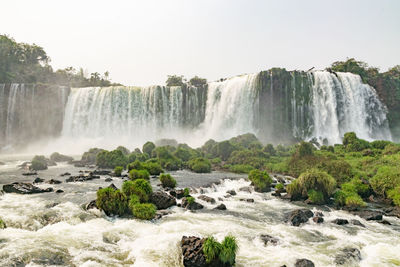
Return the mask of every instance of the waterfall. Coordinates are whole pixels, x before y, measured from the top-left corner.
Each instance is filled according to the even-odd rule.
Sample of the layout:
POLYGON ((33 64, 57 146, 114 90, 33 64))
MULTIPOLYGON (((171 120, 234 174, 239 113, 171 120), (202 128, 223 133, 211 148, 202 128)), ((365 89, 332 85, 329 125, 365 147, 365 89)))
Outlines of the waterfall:
POLYGON ((315 137, 321 141, 325 139, 329 144, 340 143, 344 133, 351 131, 355 132, 359 137, 368 140, 382 139, 391 140, 391 136, 386 116, 386 107, 381 103, 375 90, 369 85, 362 83, 360 76, 349 73, 339 73, 335 74, 324 71, 314 71, 312 74, 314 78, 314 82, 312 86, 312 110, 313 130, 312 135, 308 138, 315 137))

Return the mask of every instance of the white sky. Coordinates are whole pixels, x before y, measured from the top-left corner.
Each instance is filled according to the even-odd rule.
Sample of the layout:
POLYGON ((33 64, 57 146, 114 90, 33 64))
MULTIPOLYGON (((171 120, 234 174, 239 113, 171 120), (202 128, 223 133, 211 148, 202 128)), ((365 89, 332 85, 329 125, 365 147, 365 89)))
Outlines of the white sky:
POLYGON ((52 60, 53 68, 82 67, 90 72, 110 72, 112 80, 128 85, 164 84, 168 74, 181 74, 189 78, 197 74, 210 80, 263 70, 273 67, 284 67, 290 70, 295 69, 324 68, 335 61, 353 57, 385 70, 389 67, 400 64, 400 0, 340 0, 332 1, 310 0, 283 0, 277 1, 239 0, 151 0, 133 1, 71 0, 67 1, 55 0, 2 1, 0 19, 0 33, 9 35, 19 42, 35 43, 43 47, 52 60))

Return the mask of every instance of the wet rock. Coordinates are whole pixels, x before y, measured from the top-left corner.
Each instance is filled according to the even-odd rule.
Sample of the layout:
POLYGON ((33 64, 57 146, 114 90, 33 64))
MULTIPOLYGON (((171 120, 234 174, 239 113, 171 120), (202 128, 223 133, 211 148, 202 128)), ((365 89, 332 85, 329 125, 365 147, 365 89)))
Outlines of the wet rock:
POLYGON ((295 267, 315 267, 314 263, 311 261, 307 259, 297 259, 295 265, 295 267))
POLYGON ((46 183, 53 184, 61 184, 62 182, 58 180, 52 179, 50 180, 46 183))
POLYGON ((60 204, 61 203, 55 202, 53 203, 48 204, 44 207, 48 209, 49 209, 54 207, 60 204))
POLYGON ((348 220, 339 218, 336 219, 331 222, 338 225, 345 225, 349 223, 348 220))
POLYGON ((190 210, 197 210, 202 209, 205 207, 201 204, 196 202, 190 203, 188 201, 186 197, 182 198, 182 207, 190 210))
POLYGON ((239 191, 251 193, 252 192, 252 188, 249 186, 245 186, 247 187, 243 187, 239 188, 239 191))
POLYGON ((351 222, 351 224, 365 228, 365 225, 363 224, 358 220, 352 219, 354 220, 349 221, 351 222))
POLYGON ((64 176, 69 176, 72 174, 68 172, 66 172, 60 175, 61 176, 63 177, 64 176))
POLYGON ((315 216, 318 217, 324 217, 324 214, 322 212, 318 211, 316 213, 315 211, 315 216))
POLYGON ((286 200, 291 200, 292 196, 291 195, 287 193, 288 194, 281 195, 281 199, 286 200))
POLYGON ((15 182, 15 183, 3 185, 3 191, 7 193, 29 194, 42 193, 48 192, 52 192, 53 190, 52 188, 42 189, 33 185, 30 183, 15 182))
POLYGON ((66 179, 65 181, 68 182, 82 182, 91 180, 95 179, 99 179, 100 177, 99 175, 95 175, 93 172, 89 172, 88 174, 81 173, 81 174, 76 176, 72 176, 66 179))
POLYGON ((236 195, 236 191, 234 190, 229 190, 225 193, 232 195, 232 196, 236 195))
POLYGON ((80 161, 71 161, 70 163, 74 165, 74 167, 81 168, 85 167, 86 164, 84 162, 80 161))
POLYGON ((361 260, 361 252, 356 248, 344 248, 335 258, 335 262, 337 265, 341 265, 358 262, 361 260))
POLYGON ((111 182, 113 179, 109 177, 105 179, 105 182, 111 182))
POLYGON ((399 218, 400 218, 400 207, 396 207, 398 206, 394 207, 391 207, 384 210, 386 216, 393 216, 399 218))
POLYGON ((370 220, 374 220, 378 221, 382 220, 383 216, 382 217, 383 213, 379 211, 369 211, 366 210, 362 211, 353 211, 352 214, 357 215, 364 219, 368 221, 370 220))
POLYGON ((87 210, 94 209, 98 209, 96 202, 96 200, 94 200, 90 201, 86 206, 85 209, 87 210))
POLYGON ((244 198, 240 199, 240 201, 246 201, 244 202, 254 203, 254 199, 249 199, 251 198, 247 199, 242 199, 244 198))
POLYGON ((171 211, 163 210, 157 210, 156 214, 154 218, 155 219, 157 220, 162 218, 163 217, 167 215, 172 214, 172 212, 171 211))
POLYGON ((119 190, 118 189, 112 182, 108 187, 109 188, 111 188, 115 190, 119 190))
POLYGON ((272 193, 271 194, 271 195, 277 197, 281 197, 281 193, 276 191, 272 193))
POLYGON ((94 175, 109 175, 111 172, 112 171, 106 170, 95 170, 91 173, 94 175))
POLYGON ((35 183, 43 183, 44 181, 44 179, 38 177, 32 182, 35 183))
POLYGON ((209 203, 214 204, 215 204, 216 200, 215 202, 215 199, 205 195, 200 195, 198 198, 209 203))
POLYGON ((229 194, 228 194, 223 197, 225 198, 229 198, 233 196, 229 194))
POLYGON ((170 194, 174 197, 178 199, 180 199, 184 197, 184 189, 172 189, 170 192, 170 194))
POLYGON ((267 234, 262 234, 261 233, 260 238, 264 243, 264 245, 268 245, 269 244, 273 245, 277 245, 279 241, 278 239, 271 236, 267 234))
POLYGON ((317 216, 318 217, 313 217, 313 220, 314 222, 320 224, 318 223, 323 223, 324 221, 325 220, 321 217, 317 216))
POLYGON ((181 246, 183 258, 183 265, 186 267, 203 267, 207 266, 206 263, 206 259, 202 249, 203 249, 203 245, 206 239, 192 236, 186 237, 188 236, 183 236, 181 242, 181 246))
POLYGON ((150 196, 150 202, 156 205, 157 209, 166 209, 172 206, 176 205, 176 200, 174 197, 167 193, 163 191, 155 191, 157 192, 153 192, 150 196))
POLYGON ((291 212, 287 215, 288 219, 287 220, 290 224, 294 226, 298 226, 303 223, 305 223, 314 215, 312 211, 308 209, 299 209, 291 212))
POLYGON ((24 176, 30 176, 37 175, 37 172, 27 172, 22 174, 24 176))
POLYGON ((225 205, 222 203, 221 204, 215 207, 214 209, 219 210, 226 210, 227 209, 225 205))
POLYGON ((64 193, 64 191, 60 189, 58 189, 58 191, 57 189, 55 193, 64 193))
POLYGON ((391 225, 391 223, 390 222, 386 220, 383 220, 381 221, 378 222, 385 225, 391 225))

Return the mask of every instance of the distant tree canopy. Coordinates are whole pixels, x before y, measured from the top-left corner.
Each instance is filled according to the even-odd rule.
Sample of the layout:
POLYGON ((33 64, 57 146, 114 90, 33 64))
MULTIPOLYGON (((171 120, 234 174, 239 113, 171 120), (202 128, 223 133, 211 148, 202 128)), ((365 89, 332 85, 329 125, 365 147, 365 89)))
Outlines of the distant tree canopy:
POLYGON ((13 82, 26 83, 53 83, 61 85, 66 85, 74 87, 99 86, 107 86, 112 85, 109 79, 109 73, 108 71, 101 75, 96 72, 90 74, 90 77, 86 77, 82 68, 78 71, 71 67, 58 70, 54 72, 52 67, 49 65, 50 59, 42 47, 35 44, 18 43, 13 39, 6 35, 0 35, 0 83, 9 83, 13 82))
MULTIPOLYGON (((167 86, 183 86, 186 82, 186 80, 183 75, 177 76, 179 75, 168 75, 168 77, 166 83, 167 86)), ((189 84, 193 86, 199 87, 204 85, 208 82, 207 81, 206 79, 195 76, 189 80, 189 84)))

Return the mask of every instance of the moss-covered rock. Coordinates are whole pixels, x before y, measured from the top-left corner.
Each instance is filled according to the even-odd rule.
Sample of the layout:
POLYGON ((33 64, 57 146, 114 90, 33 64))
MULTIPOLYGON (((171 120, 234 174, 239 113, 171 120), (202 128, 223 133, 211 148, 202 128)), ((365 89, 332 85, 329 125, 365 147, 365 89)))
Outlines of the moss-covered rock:
POLYGON ((253 170, 249 173, 248 177, 254 187, 255 191, 260 192, 268 192, 270 188, 271 182, 272 184, 272 180, 270 177, 267 172, 258 170, 253 170))

